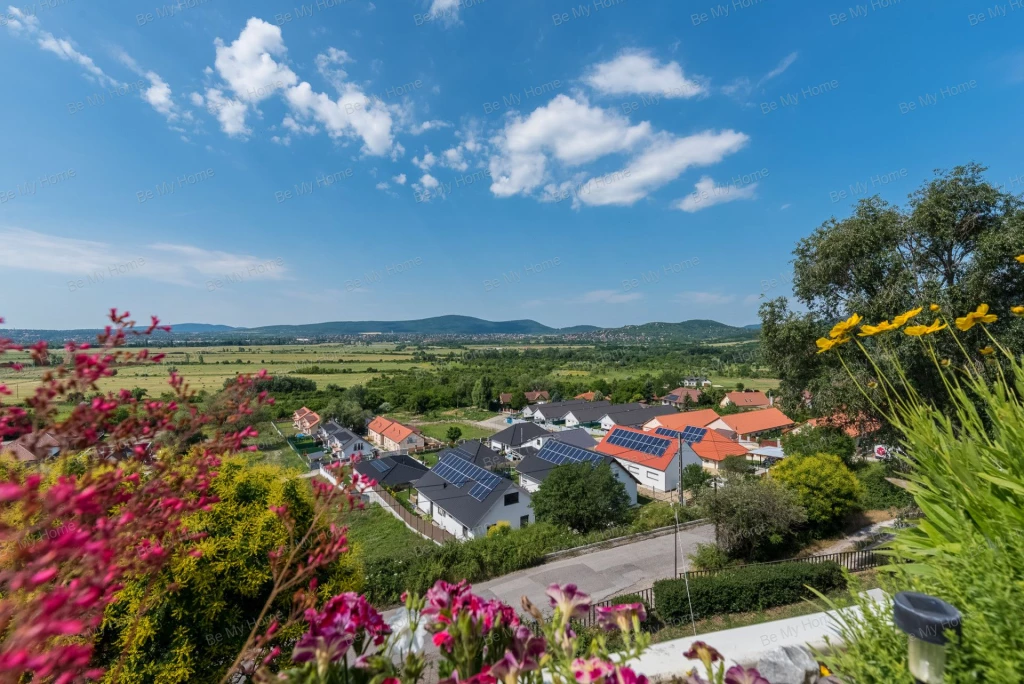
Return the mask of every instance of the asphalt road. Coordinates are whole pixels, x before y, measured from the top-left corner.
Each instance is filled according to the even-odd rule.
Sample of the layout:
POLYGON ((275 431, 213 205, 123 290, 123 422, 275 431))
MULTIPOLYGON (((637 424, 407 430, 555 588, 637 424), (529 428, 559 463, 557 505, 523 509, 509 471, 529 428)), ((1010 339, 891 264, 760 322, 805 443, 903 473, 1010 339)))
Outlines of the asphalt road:
MULTIPOLYGON (((497 598, 519 610, 521 597, 525 595, 544 612, 548 612, 550 604, 544 592, 551 583, 574 583, 582 590, 590 594, 595 602, 631 591, 651 587, 656 580, 673 577, 674 567, 673 534, 663 536, 560 560, 474 585, 474 593, 487 598, 497 598)), ((681 531, 679 535, 679 571, 689 568, 686 556, 696 550, 697 543, 711 543, 714 538, 713 526, 705 525, 681 531)))

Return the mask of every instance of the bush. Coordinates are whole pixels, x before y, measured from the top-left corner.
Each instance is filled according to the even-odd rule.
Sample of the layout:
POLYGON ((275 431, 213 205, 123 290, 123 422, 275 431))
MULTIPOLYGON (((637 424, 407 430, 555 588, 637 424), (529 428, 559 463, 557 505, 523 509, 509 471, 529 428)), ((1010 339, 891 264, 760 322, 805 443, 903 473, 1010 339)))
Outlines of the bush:
POLYGON ((880 463, 874 463, 862 469, 856 473, 862 487, 861 506, 866 510, 885 510, 891 508, 905 508, 914 505, 914 499, 909 492, 888 482, 885 478, 895 476, 904 478, 907 476, 894 473, 887 465, 880 463))
POLYGON ((813 455, 819 453, 835 454, 846 464, 850 463, 855 452, 855 441, 841 429, 831 426, 804 428, 798 432, 791 432, 781 437, 782 447, 788 457, 797 456, 813 455))
POLYGON ((689 559, 694 568, 698 570, 720 570, 726 567, 730 561, 727 554, 716 544, 712 543, 698 543, 696 551, 688 556, 689 559))
POLYGON ((846 581, 842 567, 833 562, 814 564, 796 562, 747 566, 733 570, 725 570, 715 575, 689 578, 689 601, 686 581, 682 579, 661 580, 654 584, 655 597, 659 615, 667 623, 678 624, 690 621, 690 602, 696 619, 723 614, 755 611, 795 603, 807 598, 814 598, 808 586, 824 593, 846 588, 846 581))
POLYGON ((798 495, 772 479, 737 480, 722 489, 704 491, 698 499, 699 507, 718 530, 718 543, 730 558, 748 560, 770 560, 778 557, 793 545, 796 531, 806 520, 806 510, 800 505, 798 495))
POLYGON ((798 494, 800 504, 805 508, 812 533, 822 535, 836 530, 847 515, 860 508, 861 490, 858 480, 837 455, 820 453, 813 455, 788 457, 771 470, 771 477, 798 494))

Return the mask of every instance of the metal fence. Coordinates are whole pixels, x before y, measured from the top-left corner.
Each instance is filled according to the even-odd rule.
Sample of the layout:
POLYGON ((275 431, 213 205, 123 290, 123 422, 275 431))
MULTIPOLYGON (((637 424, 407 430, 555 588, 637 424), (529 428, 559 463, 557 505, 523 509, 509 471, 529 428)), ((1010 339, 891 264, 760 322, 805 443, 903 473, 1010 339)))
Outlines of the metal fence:
MULTIPOLYGON (((583 628, 595 626, 598 622, 599 608, 620 604, 621 602, 620 598, 613 597, 613 598, 592 604, 587 616, 574 621, 574 624, 583 628)), ((651 609, 655 609, 655 597, 653 587, 633 591, 629 591, 619 595, 619 597, 628 596, 639 596, 644 603, 651 609)))
POLYGON ((384 501, 394 514, 421 535, 439 544, 456 539, 456 537, 443 529, 410 512, 384 488, 378 485, 371 488, 372 492, 384 501))
POLYGON ((870 550, 826 554, 801 558, 745 564, 737 566, 732 566, 718 570, 701 570, 685 571, 679 574, 679 578, 688 577, 692 578, 710 576, 744 567, 790 563, 818 564, 826 562, 834 562, 852 572, 869 569, 890 562, 888 558, 870 550))

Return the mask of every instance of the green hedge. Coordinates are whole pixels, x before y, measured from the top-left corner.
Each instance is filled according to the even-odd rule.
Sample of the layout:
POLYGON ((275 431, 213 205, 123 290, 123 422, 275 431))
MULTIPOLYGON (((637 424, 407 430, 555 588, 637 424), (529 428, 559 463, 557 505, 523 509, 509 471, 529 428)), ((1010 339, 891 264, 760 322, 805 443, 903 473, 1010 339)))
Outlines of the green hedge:
MULTIPOLYGON (((795 603, 814 595, 805 586, 810 586, 824 593, 844 589, 846 585, 841 566, 833 562, 813 564, 795 562, 749 566, 733 570, 725 570, 713 576, 689 578, 689 595, 692 602, 694 616, 698 618, 759 610, 795 603)), ((655 599, 659 617, 667 623, 684 623, 691 619, 685 579, 669 579, 654 583, 655 599)))

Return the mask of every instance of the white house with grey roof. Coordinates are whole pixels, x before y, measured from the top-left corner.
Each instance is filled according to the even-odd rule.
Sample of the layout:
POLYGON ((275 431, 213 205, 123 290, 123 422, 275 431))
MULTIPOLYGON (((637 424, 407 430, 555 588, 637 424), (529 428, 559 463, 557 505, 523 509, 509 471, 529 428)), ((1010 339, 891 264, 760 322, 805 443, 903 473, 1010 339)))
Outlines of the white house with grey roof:
POLYGON ((348 461, 355 456, 362 458, 368 457, 373 451, 373 446, 351 431, 340 425, 337 421, 332 419, 325 424, 322 424, 317 433, 317 437, 326 450, 330 452, 331 458, 335 460, 348 461))
POLYGON ((554 469, 562 465, 585 462, 595 467, 605 465, 609 467, 615 478, 623 484, 631 505, 637 505, 637 478, 625 467, 613 458, 595 451, 562 443, 552 438, 538 452, 527 455, 516 466, 521 486, 531 493, 535 493, 554 469))
POLYGON ((466 459, 466 454, 456 449, 442 451, 437 465, 416 481, 414 487, 417 493, 417 507, 423 514, 431 516, 436 523, 459 539, 471 539, 485 536, 488 529, 500 522, 507 522, 514 530, 531 524, 534 520, 529 492, 514 482, 474 464, 466 459))

